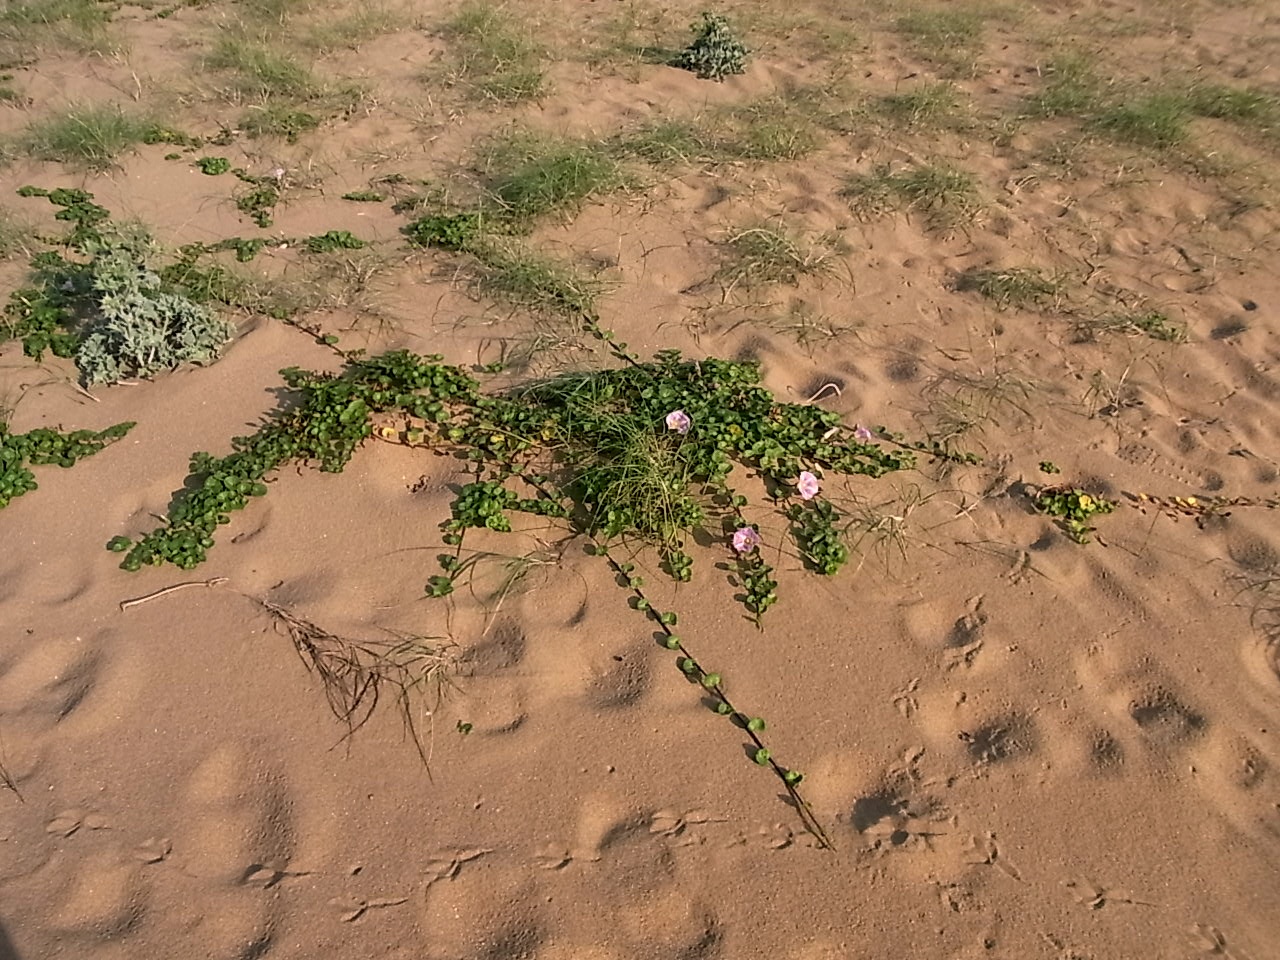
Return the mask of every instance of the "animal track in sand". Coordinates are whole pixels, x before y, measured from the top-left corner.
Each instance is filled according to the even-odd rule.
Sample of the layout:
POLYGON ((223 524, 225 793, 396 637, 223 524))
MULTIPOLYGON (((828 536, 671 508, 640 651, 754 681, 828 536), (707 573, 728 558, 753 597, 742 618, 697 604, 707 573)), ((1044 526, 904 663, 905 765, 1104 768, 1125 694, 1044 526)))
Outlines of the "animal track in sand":
POLYGON ((599 835, 592 847, 596 854, 575 858, 568 849, 551 843, 535 850, 531 861, 544 869, 531 873, 527 864, 491 850, 464 851, 456 856, 443 855, 430 865, 422 906, 422 925, 427 957, 443 960, 502 960, 557 957, 691 958, 695 960, 717 956, 722 936, 716 914, 693 892, 676 882, 670 868, 668 852, 637 813, 596 797, 579 832, 599 835), (589 942, 614 944, 618 954, 593 948, 570 948, 569 931, 577 938, 584 923, 590 930, 589 942))
POLYGON ((983 609, 983 595, 968 598, 964 613, 956 619, 953 606, 949 611, 941 602, 916 603, 906 607, 903 614, 903 628, 907 635, 927 651, 940 653, 943 665, 948 669, 959 667, 971 667, 984 645, 984 633, 989 617, 983 609))
POLYGON ((42 726, 48 727, 65 719, 89 696, 101 671, 103 656, 97 643, 77 636, 57 638, 28 638, 27 647, 0 675, 0 714, 21 716, 32 715, 38 718, 42 726))
POLYGON ((1108 730, 1096 730, 1089 742, 1089 758, 1096 770, 1105 775, 1113 775, 1119 773, 1124 761, 1124 750, 1119 741, 1108 730))
POLYGON ((588 703, 597 709, 609 710, 633 706, 641 701, 647 694, 651 686, 652 665, 650 644, 632 643, 592 663, 592 674, 587 687, 586 696, 588 703))
POLYGON ((1209 723, 1203 715, 1186 704, 1168 688, 1158 683, 1152 683, 1136 691, 1129 703, 1127 710, 1129 716, 1151 743, 1164 748, 1172 748, 1184 745, 1203 735, 1209 723))
MULTIPOLYGON (((17 727, 34 736, 57 726, 59 739, 93 737, 127 720, 143 701, 141 693, 150 674, 142 647, 108 628, 86 636, 47 638, 30 635, 18 654, 5 664, 0 664, 0 718, 13 717, 17 727)), ((4 738, 0 735, 0 751, 5 747, 4 738)))
POLYGON ((527 637, 517 621, 503 617, 495 620, 484 638, 467 649, 460 659, 460 665, 468 671, 484 675, 489 675, 518 668, 524 660, 528 645, 527 637))
POLYGON ((961 731, 959 737, 966 744, 968 754, 973 762, 980 765, 996 764, 1024 759, 1034 754, 1039 749, 1040 739, 1036 725, 1029 715, 1016 711, 1010 711, 985 720, 970 731, 961 731))
POLYGON ((295 843, 290 787, 282 775, 249 746, 226 742, 214 748, 187 779, 183 819, 173 841, 173 861, 183 873, 206 880, 206 896, 190 919, 191 936, 217 957, 261 957, 270 947, 275 935, 279 905, 269 888, 285 877, 300 872, 290 867, 295 843))
POLYGON ((1236 828, 1249 835, 1274 839, 1280 836, 1280 794, 1271 763, 1258 746, 1245 736, 1219 728, 1211 731, 1191 752, 1192 766, 1197 784, 1216 807, 1236 828))
POLYGON ((147 909, 147 890, 141 878, 141 865, 135 861, 123 860, 115 853, 105 852, 88 856, 79 863, 64 899, 54 914, 54 925, 65 933, 112 941, 128 934, 142 922, 147 909))
POLYGON ((948 819, 942 801, 922 783, 915 765, 922 756, 921 752, 908 752, 903 762, 887 769, 878 784, 855 799, 849 814, 850 825, 864 838, 869 850, 886 851, 924 841, 938 834, 948 819))

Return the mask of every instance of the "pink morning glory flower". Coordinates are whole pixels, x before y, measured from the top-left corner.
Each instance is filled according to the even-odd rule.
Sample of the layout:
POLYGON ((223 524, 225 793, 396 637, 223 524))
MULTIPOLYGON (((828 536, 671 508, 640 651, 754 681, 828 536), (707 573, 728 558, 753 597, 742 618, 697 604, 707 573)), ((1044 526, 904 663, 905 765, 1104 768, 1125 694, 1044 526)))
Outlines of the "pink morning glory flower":
POLYGON ((812 499, 818 494, 820 486, 819 479, 811 472, 801 470, 797 484, 797 488, 801 498, 807 501, 812 499))
POLYGON ((741 555, 756 549, 761 545, 762 540, 758 532, 753 527, 741 527, 733 535, 732 542, 734 550, 741 555))
POLYGON ((874 433, 868 428, 862 425, 857 425, 854 431, 854 435, 855 439, 861 442, 867 442, 874 439, 874 433))
POLYGON ((668 429, 683 434, 687 434, 691 426, 691 418, 682 410, 674 410, 666 415, 665 419, 665 423, 668 429))

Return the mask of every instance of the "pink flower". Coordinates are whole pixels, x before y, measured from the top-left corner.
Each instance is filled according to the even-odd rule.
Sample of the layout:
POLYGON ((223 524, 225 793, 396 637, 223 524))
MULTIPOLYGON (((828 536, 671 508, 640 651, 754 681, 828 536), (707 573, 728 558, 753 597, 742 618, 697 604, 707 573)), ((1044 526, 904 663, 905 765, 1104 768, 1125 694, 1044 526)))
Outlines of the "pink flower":
POLYGON ((691 418, 682 410, 674 410, 666 415, 665 419, 665 423, 668 429, 683 434, 687 434, 691 426, 691 418))
POLYGON ((761 544, 762 540, 758 532, 753 527, 742 527, 735 532, 732 539, 733 549, 740 554, 745 554, 758 548, 761 544))
POLYGON ((857 425, 854 431, 854 435, 855 439, 861 442, 867 442, 873 440, 875 436, 873 432, 868 428, 862 425, 857 425))
POLYGON ((818 478, 812 473, 808 471, 800 471, 799 478, 797 484, 797 488, 801 498, 807 501, 812 499, 818 494, 820 486, 818 478))

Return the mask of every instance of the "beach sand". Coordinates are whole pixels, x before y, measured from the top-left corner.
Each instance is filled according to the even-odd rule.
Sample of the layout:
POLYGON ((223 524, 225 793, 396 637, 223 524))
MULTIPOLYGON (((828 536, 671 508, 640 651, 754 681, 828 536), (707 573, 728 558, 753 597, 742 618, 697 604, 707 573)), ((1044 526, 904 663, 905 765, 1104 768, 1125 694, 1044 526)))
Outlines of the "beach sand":
MULTIPOLYGON (((101 174, 15 153, 0 175, 4 208, 51 234, 53 207, 13 193, 21 185, 82 187, 118 219, 140 219, 166 247, 234 236, 297 237, 344 229, 372 244, 319 262, 271 244, 250 268, 302 305, 290 323, 246 311, 222 360, 128 384, 79 390, 71 361, 26 358, 15 341, 0 347, 0 391, 12 431, 138 424, 124 439, 69 469, 36 467, 39 488, 0 511, 0 957, 693 960, 1271 958, 1280 956, 1280 524, 1266 505, 1180 516, 1133 496, 1275 498, 1280 472, 1280 218, 1276 211, 1276 129, 1192 115, 1177 146, 1132 143, 1075 116, 1016 118, 1070 52, 1091 58, 1111 98, 1141 98, 1187 81, 1280 93, 1280 19, 1269 3, 944 5, 972 12, 973 36, 934 38, 890 5, 732 3, 722 7, 752 48, 746 72, 717 84, 656 61, 642 47, 684 45, 697 4, 529 1, 499 11, 544 46, 545 93, 520 104, 489 104, 458 74, 446 4, 388 6, 386 27, 349 50, 290 46, 322 76, 361 83, 352 109, 289 141, 242 137, 167 161, 173 145, 141 145, 101 174), (224 528, 204 565, 123 571, 106 541, 151 531, 184 486, 192 452, 223 453, 287 402, 279 369, 339 370, 341 360, 311 334, 337 333, 343 347, 437 353, 464 367, 529 354, 485 389, 609 362, 588 336, 471 291, 464 257, 406 245, 404 212, 339 197, 393 173, 463 196, 483 180, 482 145, 512 128, 599 142, 664 118, 712 122, 747 104, 794 157, 695 157, 663 167, 629 162, 633 185, 537 221, 527 245, 599 276, 599 320, 642 358, 661 350, 758 361, 774 395, 917 438, 946 435, 981 463, 823 481, 858 517, 852 562, 832 579, 804 571, 778 516, 758 513, 781 596, 758 630, 733 600, 723 542, 698 546, 693 582, 676 585, 639 549, 650 591, 744 709, 767 718, 770 750, 806 773, 803 792, 833 845, 822 848, 741 730, 710 712, 603 562, 542 520, 474 544, 526 564, 486 563, 447 601, 423 595, 462 471, 452 458, 369 439, 340 475, 290 466, 224 528), (444 693, 421 689, 407 705, 429 763, 423 762, 392 689, 349 738, 281 614, 364 645, 422 637, 444 693), (981 209, 945 225, 920 210, 856 208, 842 193, 852 175, 940 161, 971 175, 981 209), (726 239, 760 226, 785 227, 822 266, 788 284, 726 281, 726 239), (1117 502, 1083 545, 1030 507, 1029 491, 1059 482, 1117 502), (220 155, 260 177, 280 167, 287 190, 268 230, 244 220, 231 198, 243 183, 194 168, 200 155, 220 155), (1040 304, 1004 308, 955 282, 967 270, 1023 267, 1063 280, 1040 304), (1181 344, 1104 324, 1119 309, 1158 309, 1187 332, 1181 344), (944 115, 896 115, 883 99, 950 83, 944 115)), ((52 44, 9 71, 16 98, 0 104, 0 134, 13 138, 72 103, 163 109, 171 124, 209 137, 254 106, 200 58, 253 7, 219 0, 172 11, 124 4, 105 27, 119 47, 86 54, 52 44)), ((294 43, 359 4, 283 5, 271 42, 294 43)), ((0 294, 26 281, 27 258, 15 248, 0 266, 0 294)))

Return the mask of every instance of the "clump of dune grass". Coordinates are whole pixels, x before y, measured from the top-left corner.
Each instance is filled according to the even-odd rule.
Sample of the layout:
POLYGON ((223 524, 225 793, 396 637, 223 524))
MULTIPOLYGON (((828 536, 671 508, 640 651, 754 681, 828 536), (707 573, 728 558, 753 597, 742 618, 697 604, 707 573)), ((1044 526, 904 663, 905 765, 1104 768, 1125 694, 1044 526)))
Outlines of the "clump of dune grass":
POLYGON ((938 444, 944 449, 953 451, 962 439, 983 433, 990 427, 998 425, 1011 416, 1026 421, 1031 421, 1030 402, 1037 388, 1035 383, 1018 372, 1005 366, 1002 358, 996 358, 991 365, 974 371, 950 370, 938 375, 927 384, 923 393, 926 403, 923 418, 930 441, 938 444))
POLYGON ((726 286, 726 290, 772 283, 797 284, 802 277, 831 272, 831 251, 794 236, 780 226, 760 224, 729 234, 721 243, 722 263, 716 275, 717 279, 726 286))
POLYGON ((518 226, 526 226, 545 215, 571 212, 589 199, 626 187, 632 182, 604 145, 583 141, 566 140, 516 132, 489 145, 484 157, 484 170, 487 189, 499 216, 518 226))
POLYGON ((893 210, 902 210, 920 214, 928 225, 937 229, 949 229, 974 220, 983 207, 973 177, 967 173, 945 165, 923 164, 896 172, 886 165, 870 173, 851 176, 840 193, 861 217, 881 216, 893 210))
POLYGON ((717 142, 721 153, 735 159, 758 161, 787 161, 799 159, 813 151, 819 144, 815 122, 806 104, 794 98, 778 96, 766 98, 728 110, 720 118, 717 142))
POLYGON ((1041 117, 1073 117, 1083 122, 1085 129, 1122 143, 1163 151, 1182 145, 1190 135, 1190 122, 1197 117, 1225 120, 1251 132, 1272 132, 1280 121, 1280 99, 1261 91, 1205 82, 1180 85, 1170 83, 1154 86, 1146 92, 1135 91, 1122 84, 1106 85, 1099 79, 1091 60, 1078 54, 1052 60, 1044 70, 1045 83, 1040 91, 1026 101, 1030 115, 1041 117))
POLYGON ((916 10, 899 16, 895 22, 897 32, 907 38, 914 52, 924 59, 940 65, 954 73, 973 71, 981 44, 984 18, 979 11, 964 9, 942 8, 929 10, 916 10))
POLYGON ((1103 108, 1093 120, 1093 125, 1113 138, 1124 142, 1161 149, 1174 146, 1185 140, 1188 134, 1189 109, 1185 98, 1173 93, 1158 92, 1145 97, 1118 101, 1103 108))
POLYGON ((83 54, 102 54, 110 51, 114 45, 108 29, 109 5, 91 0, 8 0, 0 9, 0 64, 26 63, 43 50, 61 49, 83 54))
POLYGON ((1092 61, 1082 55, 1074 54, 1054 58, 1040 71, 1045 80, 1042 88, 1030 98, 1027 104, 1032 115, 1046 117, 1087 115, 1097 111, 1100 100, 1101 83, 1096 75, 1092 61))
POLYGON ((72 107, 61 113, 51 115, 31 123, 20 136, 19 145, 28 155, 39 160, 61 162, 95 171, 101 171, 112 168, 120 154, 152 138, 157 126, 153 119, 144 115, 126 112, 117 105, 91 104, 72 107))
POLYGON ((1074 326, 1074 339, 1078 342, 1095 342, 1106 334, 1129 336, 1143 336, 1156 340, 1171 343, 1183 343, 1188 339, 1185 325, 1170 318, 1166 312, 1153 308, 1114 311, 1091 317, 1079 319, 1074 326))
POLYGON ((666 166, 715 159, 719 150, 712 132, 695 120, 661 120, 617 136, 612 142, 614 149, 623 156, 638 159, 657 166, 666 166))
POLYGON ((1022 309, 1044 306, 1063 291, 1063 282, 1057 278, 1047 277, 1040 269, 1031 267, 1000 269, 970 268, 954 278, 954 289, 961 292, 973 291, 993 302, 998 309, 1018 308, 1022 309))
POLYGON ((481 0, 467 0, 444 27, 443 32, 450 44, 452 67, 448 75, 449 82, 462 87, 478 98, 502 104, 508 104, 537 98, 545 92, 546 86, 542 51, 532 38, 528 25, 521 21, 517 7, 481 0))
POLYGON ((971 44, 980 37, 984 20, 979 13, 971 10, 942 8, 933 10, 917 10, 902 15, 895 21, 895 28, 901 34, 931 49, 936 49, 971 44))
POLYGON ((205 58, 205 67, 223 73, 228 79, 230 92, 240 99, 261 101, 273 98, 301 101, 319 99, 325 92, 325 87, 304 62, 286 49, 265 41, 255 41, 233 33, 222 37, 205 58))
POLYGON ((308 23, 302 35, 302 42, 309 48, 321 54, 327 54, 342 50, 357 50, 370 41, 382 36, 412 28, 416 22, 412 17, 407 18, 386 5, 375 2, 361 5, 351 12, 340 16, 325 15, 315 22, 308 23))
POLYGON ((693 118, 662 119, 617 136, 611 142, 616 153, 660 166, 691 162, 704 163, 793 161, 808 155, 819 145, 818 128, 809 106, 780 97, 769 98, 693 118))
POLYGON ((32 250, 36 235, 34 227, 15 213, 0 206, 0 260, 29 255, 32 250))
POLYGON ((1280 100, 1276 96, 1255 90, 1208 83, 1199 83, 1190 87, 1185 95, 1188 110, 1197 116, 1241 122, 1273 121, 1280 112, 1280 100))
POLYGON ((600 282, 565 263, 534 253, 523 246, 508 240, 494 239, 477 245, 469 251, 475 256, 475 266, 472 274, 476 290, 483 295, 538 313, 575 318, 593 313, 595 301, 601 290, 600 282))
POLYGON ((910 128, 936 125, 951 116, 958 106, 958 100, 955 88, 950 82, 924 83, 912 90, 881 97, 876 105, 877 111, 892 122, 910 128))

